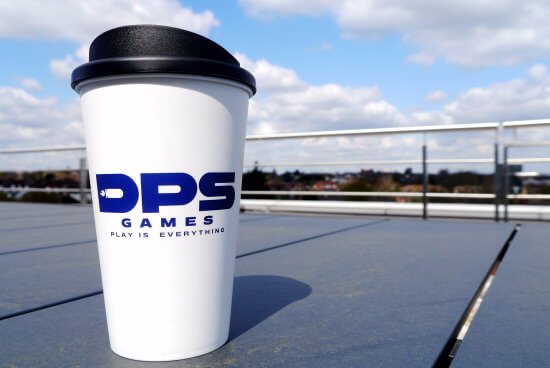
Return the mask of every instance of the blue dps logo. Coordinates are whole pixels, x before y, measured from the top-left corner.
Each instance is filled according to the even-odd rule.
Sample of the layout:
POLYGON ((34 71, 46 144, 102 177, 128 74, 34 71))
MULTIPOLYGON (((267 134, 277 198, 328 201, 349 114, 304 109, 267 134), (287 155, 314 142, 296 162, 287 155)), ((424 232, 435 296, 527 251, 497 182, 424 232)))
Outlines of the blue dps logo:
POLYGON ((210 172, 203 175, 198 182, 190 175, 186 173, 141 173, 140 178, 141 183, 140 189, 132 178, 124 174, 96 174, 98 192, 99 208, 100 212, 119 213, 125 213, 134 209, 138 202, 141 193, 142 213, 158 213, 161 206, 181 206, 191 203, 196 196, 198 191, 205 197, 215 197, 215 199, 204 199, 199 201, 199 211, 211 211, 229 209, 233 206, 235 199, 235 190, 232 184, 235 182, 235 172, 210 172), (176 193, 161 193, 159 188, 163 186, 177 186, 180 190, 176 193))

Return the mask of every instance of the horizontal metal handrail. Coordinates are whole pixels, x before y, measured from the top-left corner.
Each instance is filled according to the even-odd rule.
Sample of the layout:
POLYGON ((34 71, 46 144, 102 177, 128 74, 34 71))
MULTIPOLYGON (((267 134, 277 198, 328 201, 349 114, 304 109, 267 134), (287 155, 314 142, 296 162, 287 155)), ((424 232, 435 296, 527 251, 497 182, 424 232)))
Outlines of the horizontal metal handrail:
POLYGON ((427 197, 430 198, 461 198, 482 199, 493 199, 495 198, 495 194, 489 193, 427 193, 427 197))
MULTIPOLYGON (((429 133, 455 131, 463 131, 496 130, 500 128, 520 128, 531 127, 550 126, 550 119, 542 119, 538 120, 512 121, 499 123, 495 122, 467 124, 457 124, 435 125, 388 128, 379 128, 344 130, 304 132, 294 133, 285 133, 250 135, 246 136, 246 141, 290 139, 301 138, 339 137, 346 136, 384 135, 397 134, 424 133, 429 133)), ((35 147, 21 148, 0 148, 0 154, 9 154, 22 153, 85 150, 85 145, 69 145, 67 146, 35 147)))
POLYGON ((480 159, 469 159, 463 158, 465 159, 458 158, 460 159, 428 159, 427 158, 426 163, 431 164, 454 164, 467 163, 478 164, 489 163, 494 164, 495 161, 494 158, 480 159))
POLYGON ((529 163, 541 163, 550 162, 550 158, 515 158, 513 159, 509 159, 507 160, 508 164, 512 164, 529 163))
POLYGON ((247 141, 266 140, 271 140, 305 138, 335 137, 354 136, 379 135, 399 134, 410 133, 423 133, 449 131, 463 131, 486 130, 494 130, 499 127, 499 123, 495 122, 490 123, 468 124, 440 125, 408 127, 386 128, 357 129, 353 130, 321 131, 293 133, 279 133, 273 134, 251 135, 247 136, 247 141))
POLYGON ((508 193, 507 198, 512 199, 525 199, 527 200, 531 199, 550 200, 550 195, 546 194, 509 194, 508 193))
MULTIPOLYGON (((422 164, 422 160, 377 160, 355 161, 332 161, 322 162, 318 161, 314 162, 292 162, 270 163, 263 163, 245 164, 244 167, 247 168, 259 166, 264 167, 294 167, 317 166, 343 166, 366 165, 392 165, 415 164, 422 164)), ((426 163, 431 164, 455 164, 466 163, 477 164, 494 163, 494 159, 490 158, 486 159, 430 159, 426 160, 426 163)))
MULTIPOLYGON (((292 195, 305 196, 337 196, 344 197, 342 196, 359 197, 412 197, 419 198, 423 197, 423 192, 357 192, 335 191, 247 191, 242 191, 242 195, 281 195, 288 196, 292 195)), ((459 198, 482 199, 494 199, 494 194, 482 193, 426 193, 427 197, 438 198, 459 198)))
POLYGON ((79 193, 83 192, 90 193, 90 189, 85 189, 83 190, 79 188, 51 188, 23 187, 0 187, 0 192, 34 192, 57 193, 79 193))
POLYGON ((0 149, 0 154, 12 154, 27 153, 46 152, 69 151, 81 151, 86 149, 85 145, 70 145, 66 146, 59 146, 39 147, 17 148, 6 148, 0 149))
POLYGON ((501 123, 495 122, 467 124, 457 124, 422 126, 410 127, 383 128, 328 131, 307 132, 295 133, 283 133, 256 135, 250 135, 245 138, 249 141, 306 138, 334 137, 353 136, 380 135, 415 133, 430 133, 450 131, 468 131, 491 130, 496 130, 500 128, 509 128, 550 126, 550 119, 541 119, 539 120, 515 121, 510 121, 501 123))
POLYGON ((534 119, 532 120, 528 120, 508 121, 502 122, 502 127, 507 128, 516 128, 533 127, 537 127, 550 125, 550 119, 534 119))
MULTIPOLYGON (((423 196, 423 192, 357 192, 335 191, 256 191, 244 190, 241 195, 262 195, 289 196, 293 195, 300 196, 332 196, 367 197, 410 197, 419 198, 423 196)), ((491 193, 442 193, 433 192, 425 194, 430 198, 454 198, 477 199, 494 199, 495 195, 491 193)), ((511 199, 539 200, 550 200, 550 195, 544 194, 510 194, 506 196, 511 199)))
POLYGON ((518 148, 526 148, 539 147, 543 147, 550 146, 550 141, 541 141, 539 142, 511 142, 506 144, 505 146, 509 147, 518 148))

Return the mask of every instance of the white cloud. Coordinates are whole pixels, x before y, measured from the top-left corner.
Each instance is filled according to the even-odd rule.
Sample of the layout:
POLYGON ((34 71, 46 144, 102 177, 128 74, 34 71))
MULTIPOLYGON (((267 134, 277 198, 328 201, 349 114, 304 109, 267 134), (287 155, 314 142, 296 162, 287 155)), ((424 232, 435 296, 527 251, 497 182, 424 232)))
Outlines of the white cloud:
POLYGON ((85 60, 79 60, 75 58, 72 54, 68 54, 62 59, 56 59, 50 60, 49 65, 50 70, 53 75, 58 79, 63 80, 68 80, 72 72, 76 67, 85 62, 85 60))
MULTIPOLYGON (((405 114, 384 98, 377 86, 352 87, 336 84, 312 85, 301 80, 297 73, 291 69, 272 64, 265 60, 253 61, 242 54, 236 54, 244 67, 250 70, 257 77, 259 94, 251 100, 249 118, 249 134, 265 133, 364 128, 415 125, 445 124, 532 119, 550 117, 550 74, 545 64, 536 64, 529 69, 524 77, 506 82, 469 89, 444 105, 441 109, 433 111, 416 111, 405 114)), ((437 90, 430 93, 425 97, 428 102, 444 101, 448 95, 443 91, 437 90)))
POLYGON ((325 41, 315 42, 312 46, 306 48, 305 50, 309 52, 318 53, 322 53, 331 52, 334 48, 334 46, 329 42, 325 41))
POLYGON ((89 46, 90 45, 86 44, 81 46, 71 54, 67 54, 64 58, 60 59, 56 59, 50 60, 49 65, 50 72, 58 79, 64 81, 69 81, 72 71, 78 66, 88 61, 88 54, 89 46))
POLYGON ((534 79, 542 79, 548 76, 548 68, 543 64, 534 64, 529 70, 529 76, 534 79))
POLYGON ((253 61, 242 54, 236 54, 243 66, 251 71, 257 79, 259 94, 251 101, 249 117, 249 133, 257 133, 358 128, 401 125, 405 124, 405 118, 396 107, 384 100, 377 87, 349 87, 336 84, 310 85, 300 79, 294 70, 271 64, 265 60, 253 61))
POLYGON ((435 63, 436 59, 434 56, 428 53, 424 52, 420 52, 418 53, 412 54, 407 56, 406 59, 407 62, 413 63, 426 67, 433 65, 435 63))
POLYGON ((41 84, 36 80, 32 78, 24 77, 26 78, 18 78, 18 81, 21 86, 30 91, 39 91, 43 88, 41 84))
POLYGON ((537 64, 530 68, 525 77, 502 83, 495 83, 485 87, 472 88, 459 95, 457 99, 446 104, 442 110, 430 113, 424 112, 412 114, 416 121, 423 124, 460 123, 537 119, 550 117, 550 76, 546 67, 542 64, 537 64))
MULTIPOLYGON (((452 124, 546 118, 550 116, 550 74, 544 64, 536 64, 528 70, 522 78, 475 88, 466 91, 437 110, 406 113, 398 109, 385 99, 377 87, 352 87, 335 84, 315 85, 304 83, 298 89, 272 88, 261 90, 261 78, 259 78, 260 94, 251 99, 248 132, 252 134, 389 127, 408 125, 452 124)), ((291 162, 357 160, 378 160, 420 158, 421 136, 412 135, 361 138, 315 139, 253 143, 247 145, 246 162, 251 163, 257 160, 263 165, 272 162, 291 162)), ((431 158, 491 158, 494 133, 431 134, 428 138, 431 158)), ((425 97, 432 101, 441 101, 447 98, 444 91, 434 91, 425 97)), ((526 133, 525 140, 542 139, 540 134, 549 134, 532 130, 526 133)), ((291 70, 265 62, 275 70, 291 70)), ((465 167, 477 170, 490 170, 489 166, 479 167, 465 167)), ((246 66, 254 66, 256 62, 247 59, 246 66)), ((295 80, 302 80, 294 72, 295 80)))
POLYGON ((263 19, 269 19, 279 15, 292 15, 296 14, 303 15, 319 15, 331 9, 333 6, 334 1, 328 0, 303 0, 299 1, 281 0, 239 0, 239 4, 243 7, 247 14, 251 16, 263 19))
POLYGON ((377 88, 373 87, 349 87, 333 84, 318 86, 309 86, 301 91, 289 91, 271 95, 263 99, 257 99, 251 107, 250 120, 252 124, 260 124, 264 126, 271 126, 273 131, 297 131, 337 129, 346 129, 403 125, 406 120, 397 109, 382 98, 377 88))
POLYGON ((219 25, 219 21, 211 11, 195 12, 189 8, 182 6, 177 0, 96 0, 92 1, 48 0, 37 1, 29 0, 23 0, 15 2, 5 1, 0 3, 0 37, 8 37, 26 39, 69 40, 81 45, 75 52, 50 61, 50 70, 55 77, 62 80, 67 80, 75 67, 87 61, 88 55, 88 47, 94 37, 107 30, 121 25, 134 24, 159 24, 183 28, 206 36, 212 28, 219 25))
POLYGON ((80 123, 80 111, 76 100, 68 104, 64 104, 55 98, 39 98, 23 89, 12 87, 0 86, 0 146, 4 147, 8 145, 12 146, 33 145, 49 145, 55 142, 62 144, 71 144, 77 141, 82 143, 84 137, 80 136, 77 140, 68 138, 63 132, 67 124, 76 122, 80 123))
POLYGON ((405 42, 418 47, 419 53, 409 56, 409 61, 417 61, 425 65, 436 58, 441 58, 453 63, 469 67, 476 67, 494 65, 510 65, 550 57, 550 3, 536 0, 484 0, 444 1, 420 0, 409 1, 395 0, 379 0, 305 1, 297 2, 290 0, 241 0, 240 4, 249 15, 260 18, 270 18, 282 15, 311 15, 330 14, 337 23, 344 36, 370 39, 399 34, 405 42))
POLYGON ((270 63, 264 59, 256 61, 252 61, 245 55, 241 53, 236 53, 234 56, 238 59, 241 64, 241 66, 251 72, 256 78, 258 90, 261 92, 267 91, 271 92, 278 91, 284 91, 301 90, 306 87, 306 83, 301 80, 300 79, 294 70, 275 65, 270 63))
POLYGON ((16 2, 4 1, 0 3, 0 36, 7 37, 30 39, 70 40, 82 44, 90 43, 95 36, 113 27, 128 24, 154 23, 179 27, 202 34, 208 34, 211 28, 217 26, 219 22, 211 11, 195 12, 189 8, 182 6, 177 0, 96 0, 92 1, 50 0, 20 0, 16 2))
MULTIPOLYGON (((302 81, 294 70, 269 63, 265 60, 254 61, 239 53, 237 57, 245 68, 249 69, 257 79, 259 93, 250 102, 247 134, 261 134, 290 132, 366 128, 404 125, 407 119, 390 103, 384 99, 378 88, 374 86, 356 87, 345 86, 336 84, 312 85, 302 81)), ((334 140, 321 139, 293 141, 269 142, 247 145, 246 162, 258 160, 262 163, 280 161, 310 161, 342 159, 357 147, 357 154, 363 154, 366 150, 375 151, 378 143, 365 147, 364 142, 358 143, 353 139, 344 139, 334 140)))
POLYGON ((447 94, 443 91, 439 90, 428 93, 425 97, 425 100, 429 102, 438 102, 443 100, 447 98, 447 94))
MULTIPOLYGON (((0 86, 0 147, 29 147, 80 144, 84 143, 79 102, 75 99, 69 103, 63 103, 53 97, 41 98, 37 97, 27 90, 19 88, 6 86, 0 86)), ((0 166, 1 170, 18 169, 43 169, 48 168, 63 169, 69 166, 75 168, 78 162, 77 156, 83 153, 67 153, 59 154, 48 153, 44 154, 0 155, 0 166)))

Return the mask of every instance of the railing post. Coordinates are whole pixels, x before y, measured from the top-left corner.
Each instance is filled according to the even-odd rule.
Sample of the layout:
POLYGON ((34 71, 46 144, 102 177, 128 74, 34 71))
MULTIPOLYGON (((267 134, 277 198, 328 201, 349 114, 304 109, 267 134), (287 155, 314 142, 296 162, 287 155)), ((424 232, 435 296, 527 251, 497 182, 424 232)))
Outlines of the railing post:
POLYGON ((428 217, 427 209, 428 201, 427 195, 428 189, 428 182, 427 159, 427 148, 425 140, 422 147, 422 165, 423 187, 422 185, 423 193, 423 197, 422 195, 423 203, 423 210, 422 215, 423 219, 427 219, 428 217))
POLYGON ((500 181, 499 156, 499 144, 495 142, 494 149, 494 193, 495 197, 494 201, 495 207, 495 222, 499 222, 500 218, 499 209, 499 205, 501 193, 500 188, 500 181))
POLYGON ((504 150, 503 161, 503 165, 504 185, 503 195, 504 203, 504 222, 508 222, 509 218, 508 207, 509 203, 508 202, 508 195, 510 191, 510 178, 508 164, 508 151, 509 147, 505 145, 504 150))
POLYGON ((87 167, 86 158, 80 158, 80 162, 79 166, 80 170, 80 202, 83 206, 87 204, 87 195, 86 191, 88 182, 88 178, 87 167))

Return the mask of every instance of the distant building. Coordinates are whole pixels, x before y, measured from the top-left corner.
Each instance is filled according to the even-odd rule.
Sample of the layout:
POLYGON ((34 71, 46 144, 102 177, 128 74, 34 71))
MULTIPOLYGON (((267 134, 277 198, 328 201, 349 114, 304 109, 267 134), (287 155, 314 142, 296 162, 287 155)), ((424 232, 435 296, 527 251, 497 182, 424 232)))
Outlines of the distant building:
POLYGON ((312 185, 311 190, 316 191, 338 191, 339 189, 339 185, 336 181, 332 180, 322 180, 316 182, 312 185))

